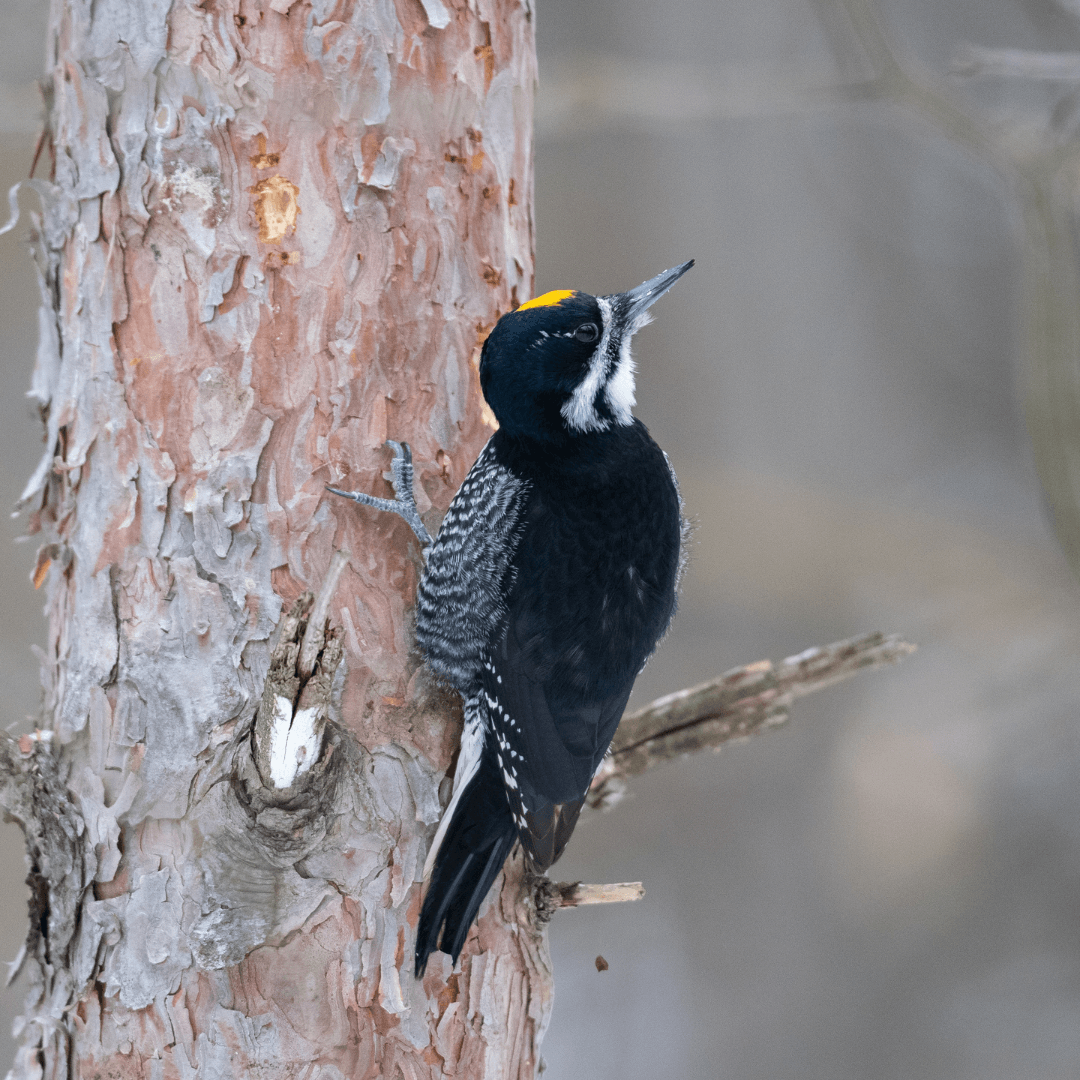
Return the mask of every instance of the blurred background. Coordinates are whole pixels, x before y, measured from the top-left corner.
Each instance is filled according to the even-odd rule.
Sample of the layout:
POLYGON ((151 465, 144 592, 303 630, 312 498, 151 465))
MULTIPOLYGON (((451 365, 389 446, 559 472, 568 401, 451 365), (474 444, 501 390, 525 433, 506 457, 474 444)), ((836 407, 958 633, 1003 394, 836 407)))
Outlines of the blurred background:
MULTIPOLYGON (((1054 245, 1054 215, 1080 186, 1074 141, 1080 71, 1080 0, 536 0, 541 79, 536 134, 538 292, 557 287, 618 291, 691 256, 698 261, 637 340, 639 414, 674 461, 697 532, 677 625, 638 683, 634 705, 745 663, 881 628, 920 643, 914 658, 799 702, 787 727, 740 745, 663 768, 633 783, 631 799, 582 823, 557 875, 597 882, 643 879, 642 903, 561 913, 551 925, 557 1005, 544 1048, 549 1077, 600 1080, 662 1076, 776 1080, 1076 1080, 1080 1067, 1080 592, 1051 522, 1068 541, 1068 502, 1054 478, 1070 460, 1053 419, 1077 373, 1071 320, 1080 309, 1070 235, 1054 245), (1038 303, 1046 283, 1061 286, 1058 302, 1038 303)), ((1 239, 0 504, 11 508, 40 454, 39 427, 25 398, 36 341, 37 288, 19 229, 1 239)), ((0 190, 27 174, 37 133, 45 0, 3 0, 0 9, 0 190)), ((37 710, 37 665, 28 647, 43 636, 39 602, 28 583, 33 545, 21 544, 0 558, 0 721, 25 725, 37 710)), ((25 917, 20 833, 0 829, 0 959, 16 955, 25 917)), ((0 999, 0 1061, 11 1058, 7 1029, 21 997, 17 986, 0 999)))

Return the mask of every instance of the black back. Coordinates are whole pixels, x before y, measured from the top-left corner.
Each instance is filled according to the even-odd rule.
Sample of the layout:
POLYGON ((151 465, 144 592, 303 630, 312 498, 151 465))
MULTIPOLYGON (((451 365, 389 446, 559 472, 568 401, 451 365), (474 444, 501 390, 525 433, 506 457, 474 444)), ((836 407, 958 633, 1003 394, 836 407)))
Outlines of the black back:
POLYGON ((529 484, 519 527, 520 538, 505 580, 506 614, 492 642, 483 676, 500 763, 523 841, 536 869, 543 870, 561 853, 590 782, 614 734, 637 675, 674 614, 681 533, 680 500, 667 460, 639 420, 631 424, 576 437, 559 446, 497 433, 492 439, 497 460, 529 484))

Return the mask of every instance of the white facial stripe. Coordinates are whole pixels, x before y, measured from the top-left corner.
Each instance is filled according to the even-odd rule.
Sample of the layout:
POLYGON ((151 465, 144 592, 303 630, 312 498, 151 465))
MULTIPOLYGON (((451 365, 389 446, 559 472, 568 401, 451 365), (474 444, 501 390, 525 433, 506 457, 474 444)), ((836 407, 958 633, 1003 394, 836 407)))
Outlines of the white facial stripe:
POLYGON ((605 430, 609 426, 607 421, 598 416, 594 404, 608 368, 608 351, 610 343, 612 320, 611 302, 598 297, 604 331, 590 361, 587 373, 560 411, 571 430, 584 432, 605 430))
POLYGON ((605 399, 616 424, 623 426, 633 423, 632 407, 636 404, 634 371, 635 367, 631 352, 632 334, 653 320, 648 310, 641 313, 624 333, 619 344, 618 356, 614 363, 614 372, 609 375, 612 365, 611 349, 612 309, 611 302, 604 298, 597 298, 603 322, 603 333, 591 360, 586 375, 560 411, 571 430, 582 432, 607 430, 610 422, 600 417, 594 406, 598 392, 603 388, 605 399))
POLYGON ((623 426, 633 423, 632 408, 636 404, 634 375, 635 366, 631 353, 632 335, 643 326, 651 322, 651 316, 646 310, 636 319, 621 340, 618 362, 614 373, 608 381, 605 390, 605 398, 617 424, 623 426))

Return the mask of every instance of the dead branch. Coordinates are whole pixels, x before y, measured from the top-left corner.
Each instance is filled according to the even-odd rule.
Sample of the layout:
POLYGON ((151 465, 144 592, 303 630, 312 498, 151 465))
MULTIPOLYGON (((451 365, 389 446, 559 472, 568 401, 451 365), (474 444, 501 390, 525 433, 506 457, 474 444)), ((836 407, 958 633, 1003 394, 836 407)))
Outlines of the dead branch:
POLYGON ((643 882, 630 882, 603 884, 587 884, 580 882, 566 883, 561 881, 557 886, 560 892, 562 908, 590 905, 633 901, 641 899, 645 894, 643 882))
POLYGON ((805 651, 776 665, 766 659, 733 670, 709 682, 662 697, 640 711, 623 718, 612 744, 612 751, 601 766, 590 789, 589 805, 608 810, 625 792, 625 781, 663 762, 705 749, 717 749, 729 740, 746 737, 785 723, 793 700, 851 677, 860 671, 898 662, 917 648, 896 635, 873 633, 805 651))
POLYGON ((645 894, 643 882, 631 882, 600 884, 587 884, 580 882, 554 882, 545 876, 535 876, 526 879, 526 887, 530 889, 537 921, 542 925, 548 923, 557 910, 588 905, 628 902, 640 900, 645 894))

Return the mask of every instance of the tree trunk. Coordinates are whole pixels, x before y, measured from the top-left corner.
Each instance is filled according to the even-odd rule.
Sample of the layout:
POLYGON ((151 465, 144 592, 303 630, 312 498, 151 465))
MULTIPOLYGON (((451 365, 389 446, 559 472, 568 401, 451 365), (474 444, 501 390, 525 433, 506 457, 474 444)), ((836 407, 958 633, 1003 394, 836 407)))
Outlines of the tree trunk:
POLYGON ((25 495, 44 540, 36 580, 48 589, 45 733, 7 746, 7 805, 26 825, 32 864, 31 986, 15 1076, 532 1077, 552 998, 547 944, 520 889, 521 862, 512 860, 467 943, 458 973, 437 953, 420 983, 410 974, 421 870, 460 730, 459 703, 431 682, 411 645, 409 618, 421 555, 405 523, 326 496, 326 482, 386 495, 387 437, 411 441, 420 507, 431 531, 489 433, 476 375, 480 341, 499 315, 531 293, 533 34, 530 0, 53 0, 48 91, 53 183, 42 184, 35 252, 43 284, 42 340, 32 387, 45 419, 47 452, 25 495), (330 637, 312 614, 308 669, 296 658, 308 608, 292 607, 304 590, 318 591, 337 547, 353 553, 329 605, 330 637), (301 713, 314 701, 320 719, 296 742, 301 713), (264 766, 274 751, 285 755, 285 779, 264 766), (287 624, 271 670, 272 634, 287 624))

